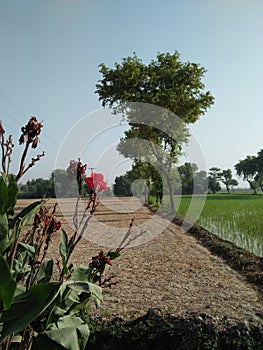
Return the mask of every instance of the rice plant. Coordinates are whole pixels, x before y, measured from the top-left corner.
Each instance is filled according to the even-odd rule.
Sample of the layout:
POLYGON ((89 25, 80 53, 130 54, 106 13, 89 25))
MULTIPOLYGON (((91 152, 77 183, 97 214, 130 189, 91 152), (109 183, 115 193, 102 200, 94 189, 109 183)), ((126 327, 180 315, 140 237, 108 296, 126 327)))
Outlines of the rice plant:
POLYGON ((182 196, 179 201, 177 198, 178 207, 177 214, 184 217, 189 220, 193 220, 198 224, 202 226, 226 240, 228 240, 243 248, 247 249, 259 256, 263 256, 263 195, 239 194, 227 195, 229 194, 219 194, 215 195, 208 195, 205 200, 204 196, 182 196), (197 210, 204 201, 204 205, 200 215, 196 217, 197 210), (190 203, 192 208, 190 212, 189 208, 190 203))

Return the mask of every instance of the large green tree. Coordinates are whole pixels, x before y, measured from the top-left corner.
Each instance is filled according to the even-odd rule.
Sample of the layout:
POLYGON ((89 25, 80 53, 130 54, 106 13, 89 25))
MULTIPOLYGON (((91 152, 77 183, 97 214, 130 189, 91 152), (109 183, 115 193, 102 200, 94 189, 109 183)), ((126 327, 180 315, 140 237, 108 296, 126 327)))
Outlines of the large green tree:
POLYGON ((151 156, 151 162, 158 165, 158 169, 169 190, 171 212, 175 214, 174 193, 174 184, 172 180, 173 167, 181 153, 183 143, 188 141, 189 133, 186 124, 193 123, 199 119, 213 103, 214 99, 210 92, 204 91, 205 87, 202 79, 206 71, 205 68, 196 63, 181 61, 178 51, 173 54, 167 53, 159 53, 156 58, 146 65, 135 54, 131 57, 124 58, 121 63, 116 63, 113 69, 102 63, 99 68, 102 78, 95 87, 103 106, 107 106, 113 108, 115 112, 121 112, 126 117, 130 127, 118 148, 120 152, 126 156, 148 162, 151 156), (129 147, 125 146, 126 141, 137 138, 147 140, 149 146, 144 148, 143 153, 139 158, 129 141, 129 147), (142 107, 141 103, 158 106, 162 108, 142 107))
POLYGON ((232 172, 231 169, 225 169, 224 171, 223 169, 220 175, 221 175, 221 181, 226 187, 226 189, 229 195, 230 192, 230 187, 231 185, 235 185, 235 182, 233 182, 232 172))
POLYGON ((209 169, 208 184, 208 190, 209 188, 212 192, 214 194, 222 189, 221 188, 219 181, 221 180, 221 169, 217 167, 213 167, 209 169))
POLYGON ((145 195, 145 201, 149 203, 149 194, 156 196, 157 201, 161 201, 163 196, 163 187, 162 180, 158 172, 155 167, 151 164, 137 160, 133 164, 132 169, 126 172, 125 174, 115 178, 115 183, 113 187, 115 195, 121 195, 128 196, 132 195, 134 190, 140 196, 145 195), (144 180, 136 183, 137 179, 144 180))
POLYGON ((192 164, 189 162, 187 162, 185 163, 179 167, 178 166, 178 171, 180 175, 181 179, 182 189, 182 194, 188 194, 193 193, 193 181, 194 173, 197 169, 197 168, 196 164, 192 164))
POLYGON ((205 171, 198 171, 198 167, 195 163, 185 162, 184 164, 178 167, 178 171, 180 175, 181 181, 181 186, 182 194, 204 193, 207 191, 207 175, 205 171))
POLYGON ((253 191, 253 194, 257 195, 257 189, 258 183, 257 185, 258 168, 258 164, 257 157, 255 156, 247 156, 245 159, 241 160, 234 166, 236 170, 238 176, 242 177, 244 181, 246 181, 249 183, 250 187, 253 191))
POLYGON ((257 174, 255 177, 255 179, 257 183, 263 192, 263 149, 261 149, 257 154, 256 160, 256 164, 257 174))

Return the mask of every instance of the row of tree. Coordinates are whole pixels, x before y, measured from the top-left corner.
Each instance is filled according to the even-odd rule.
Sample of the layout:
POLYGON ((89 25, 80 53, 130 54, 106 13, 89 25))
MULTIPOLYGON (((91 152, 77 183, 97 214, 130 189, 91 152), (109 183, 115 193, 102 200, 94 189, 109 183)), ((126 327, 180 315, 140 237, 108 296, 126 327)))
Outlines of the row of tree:
MULTIPOLYGON (((57 198, 55 197, 64 198, 76 198, 78 195, 78 189, 77 178, 75 182, 68 174, 66 170, 62 169, 55 169, 51 174, 50 178, 46 179, 40 178, 29 180, 24 184, 19 184, 19 198, 57 198)), ((88 189, 87 184, 83 181, 81 192, 83 196, 88 196, 90 192, 88 189)), ((108 190, 101 193, 100 196, 109 196, 113 193, 109 187, 108 190)))
MULTIPOLYGON (((230 193, 231 188, 233 192, 235 186, 238 186, 238 181, 232 177, 232 173, 230 169, 222 170, 216 167, 209 169, 208 177, 206 171, 198 171, 198 166, 194 163, 187 162, 173 170, 173 180, 174 194, 200 194, 205 193, 208 191, 215 193, 221 190, 221 186, 220 183, 224 184, 228 193, 230 193)), ((131 170, 128 171, 123 175, 116 177, 113 189, 115 195, 121 195, 125 196, 134 195, 145 196, 147 201, 150 195, 155 196, 157 201, 161 201, 164 194, 169 194, 169 190, 165 185, 165 181, 157 170, 152 164, 136 161, 133 165, 131 170)))
MULTIPOLYGON (((210 168, 208 174, 204 171, 198 171, 198 166, 194 163, 187 162, 173 169, 172 178, 174 190, 173 194, 180 193, 184 194, 203 193, 210 192, 214 193, 221 191, 221 185, 224 185, 227 192, 234 191, 234 188, 238 186, 238 181, 233 176, 231 169, 221 169, 217 167, 210 168)), ((164 194, 168 194, 169 190, 165 185, 165 181, 161 176, 157 169, 151 164, 139 161, 135 161, 131 170, 122 176, 116 177, 113 189, 115 195, 121 195, 144 194, 156 196, 156 200, 160 200, 164 194), (138 182, 138 179, 144 179, 144 182, 138 182)), ((259 190, 263 191, 263 149, 254 156, 250 155, 236 163, 234 167, 238 176, 244 181, 247 181, 254 194, 257 194, 259 190)))
MULTIPOLYGON (((209 169, 208 176, 206 171, 199 171, 198 166, 194 163, 185 162, 184 164, 173 169, 171 173, 174 190, 173 194, 201 194, 210 191, 213 193, 220 192, 222 183, 229 194, 238 185, 238 181, 234 178, 230 169, 221 169, 217 167, 213 167, 209 169)), ((169 190, 166 185, 165 179, 162 178, 156 167, 152 164, 136 160, 133 164, 132 169, 128 171, 123 175, 116 177, 113 187, 114 195, 127 196, 135 195, 144 196, 147 201, 150 195, 155 196, 157 201, 161 201, 164 194, 169 194, 169 190)), ((19 189, 19 198, 65 197, 72 197, 76 196, 76 184, 69 179, 66 170, 60 169, 56 169, 52 173, 49 179, 40 178, 29 180, 24 184, 20 184, 19 189)), ((257 194, 259 190, 263 191, 263 150, 260 150, 256 156, 248 156, 234 165, 237 174, 242 180, 247 181, 254 194, 257 194)))
MULTIPOLYGON (((68 175, 66 170, 60 169, 55 169, 51 174, 50 178, 46 179, 40 178, 29 180, 24 184, 19 184, 19 198, 42 198, 44 197, 51 198, 59 197, 64 198, 76 197, 78 194, 77 182, 72 180, 68 175)), ((83 182, 83 190, 82 192, 85 196, 88 192, 87 186, 83 182)))
POLYGON ((230 193, 230 187, 234 192, 234 187, 238 186, 238 182, 237 180, 233 178, 231 169, 222 170, 217 167, 213 167, 209 169, 208 184, 208 188, 211 192, 215 194, 216 192, 221 191, 221 187, 220 182, 224 184, 226 188, 227 193, 230 193))
MULTIPOLYGON (((236 173, 243 181, 247 181, 254 194, 257 194, 259 190, 263 192, 263 148, 255 155, 249 155, 245 158, 240 160, 234 166, 236 173)), ((237 180, 233 179, 232 174, 230 169, 225 170, 221 171, 219 168, 215 167, 210 169, 209 176, 209 183, 208 188, 214 193, 220 190, 220 185, 219 181, 221 181, 226 187, 227 192, 229 193, 231 187, 237 186, 238 184, 237 180)))
POLYGON ((48 197, 54 198, 57 196, 66 197, 70 197, 74 196, 75 192, 75 186, 76 186, 73 182, 69 181, 66 170, 56 169, 52 173, 49 179, 38 178, 29 180, 24 184, 19 184, 19 198, 39 198, 48 197))

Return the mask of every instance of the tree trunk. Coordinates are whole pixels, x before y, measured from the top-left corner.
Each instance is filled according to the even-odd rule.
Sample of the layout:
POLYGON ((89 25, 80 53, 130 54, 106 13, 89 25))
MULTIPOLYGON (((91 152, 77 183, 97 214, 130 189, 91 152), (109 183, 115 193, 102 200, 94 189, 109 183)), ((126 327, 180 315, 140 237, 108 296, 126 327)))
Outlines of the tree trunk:
POLYGON ((170 208, 170 213, 173 215, 177 214, 176 213, 176 211, 174 199, 174 191, 171 180, 169 176, 170 175, 165 172, 164 173, 164 174, 166 178, 168 188, 169 192, 170 208))
POLYGON ((150 201, 150 180, 148 179, 146 180, 146 184, 147 198, 147 202, 149 205, 150 201))
POLYGON ((174 200, 174 191, 170 177, 168 172, 164 165, 163 160, 158 154, 152 141, 153 140, 149 140, 150 145, 153 152, 153 153, 160 164, 162 172, 166 179, 169 193, 170 205, 170 212, 173 216, 174 215, 176 214, 176 210, 174 200))
POLYGON ((254 185, 252 181, 248 180, 247 180, 250 186, 250 187, 253 191, 253 195, 257 195, 256 187, 254 185))

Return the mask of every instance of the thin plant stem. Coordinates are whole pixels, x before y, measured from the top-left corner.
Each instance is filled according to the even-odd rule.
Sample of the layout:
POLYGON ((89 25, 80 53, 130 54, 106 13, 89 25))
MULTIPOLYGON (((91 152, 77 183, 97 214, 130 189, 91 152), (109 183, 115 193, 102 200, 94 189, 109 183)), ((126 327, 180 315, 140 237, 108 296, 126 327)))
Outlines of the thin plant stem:
POLYGON ((24 165, 26 157, 29 147, 30 144, 29 139, 26 143, 24 151, 21 158, 20 166, 19 171, 16 177, 16 181, 17 181, 22 177, 24 168, 24 165))
POLYGON ((1 137, 1 141, 2 157, 2 167, 3 173, 7 174, 6 173, 6 168, 5 159, 6 159, 4 147, 4 142, 5 142, 4 138, 4 134, 2 132, 1 137))

